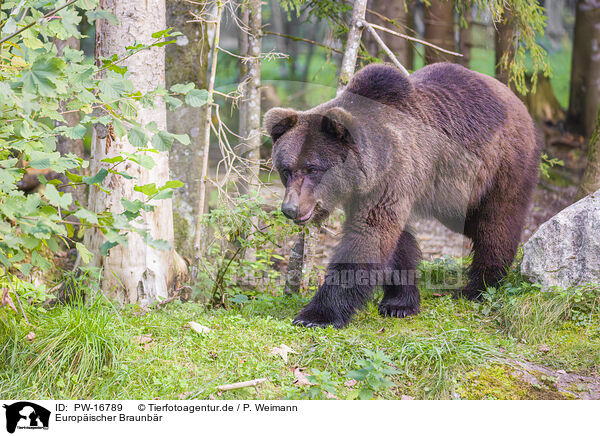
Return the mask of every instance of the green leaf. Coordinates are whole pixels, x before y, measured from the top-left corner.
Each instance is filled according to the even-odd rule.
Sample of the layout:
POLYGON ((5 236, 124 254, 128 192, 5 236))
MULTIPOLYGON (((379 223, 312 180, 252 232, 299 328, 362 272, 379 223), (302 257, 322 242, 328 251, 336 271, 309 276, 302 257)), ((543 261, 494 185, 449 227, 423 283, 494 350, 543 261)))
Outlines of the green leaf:
POLYGON ((105 168, 101 168, 94 176, 88 177, 83 177, 82 179, 83 183, 90 185, 95 184, 101 183, 106 177, 108 174, 108 170, 105 168))
POLYGON ((201 107, 205 105, 208 101, 208 91, 204 89, 201 90, 193 89, 187 93, 185 97, 185 100, 187 104, 193 107, 201 107))
POLYGON ((123 78, 119 77, 110 77, 104 79, 100 81, 98 85, 101 92, 109 99, 109 103, 113 101, 118 99, 128 92, 132 92, 132 87, 131 82, 123 78))
POLYGON ((156 164, 152 157, 147 155, 129 155, 130 159, 146 169, 150 169, 154 168, 155 164, 156 164))
POLYGON ((36 266, 37 266, 44 271, 49 270, 52 266, 52 265, 47 259, 43 257, 36 251, 33 251, 31 257, 31 263, 36 266))
POLYGON ((169 32, 173 29, 172 27, 164 30, 159 31, 152 33, 152 35, 151 36, 156 39, 161 38, 165 36, 170 36, 169 32))
POLYGON ((96 20, 100 19, 104 19, 108 21, 111 25, 116 26, 118 25, 118 20, 115 15, 108 11, 104 10, 97 10, 86 11, 86 15, 89 23, 93 23, 96 20))
POLYGON ((157 200, 168 199, 173 197, 173 191, 171 190, 161 190, 158 194, 153 197, 153 199, 157 200))
POLYGON ((176 93, 186 94, 190 91, 195 88, 195 84, 192 82, 185 84, 176 84, 170 87, 170 91, 176 93))
POLYGON ((116 157, 102 159, 101 162, 112 164, 113 163, 123 162, 124 158, 121 156, 114 156, 116 157))
POLYGON ((39 94, 46 97, 54 97, 56 94, 56 84, 53 82, 58 79, 64 66, 64 62, 59 58, 55 57, 44 56, 36 59, 32 65, 30 70, 23 73, 23 87, 24 91, 30 94, 39 94))
POLYGON ((156 187, 155 182, 150 184, 140 186, 136 186, 134 187, 134 191, 140 192, 148 196, 153 195, 159 192, 157 188, 156 187))
POLYGON ((92 224, 98 224, 98 219, 96 214, 84 208, 80 208, 74 215, 82 220, 92 224))
POLYGON ((71 139, 82 139, 87 131, 86 127, 81 124, 75 125, 77 126, 67 128, 63 133, 63 135, 71 139))
POLYGON ((143 147, 147 146, 149 139, 147 135, 143 129, 134 126, 129 130, 128 135, 128 139, 131 144, 136 147, 143 147))
POLYGON ((114 133, 117 138, 121 138, 127 134, 127 130, 125 126, 122 121, 116 118, 114 118, 112 124, 114 129, 114 133))
POLYGON ((171 189, 175 188, 179 188, 184 186, 184 183, 178 180, 171 180, 167 182, 166 182, 164 186, 158 189, 160 189, 161 190, 171 188, 171 189))
POLYGON ((118 245, 118 242, 105 241, 100 248, 100 252, 102 256, 107 256, 110 249, 118 245))
POLYGON ((160 151, 166 151, 170 150, 174 140, 174 136, 166 131, 160 131, 154 135, 152 139, 152 144, 154 148, 160 151))
POLYGON ((191 142, 189 136, 186 134, 172 134, 173 137, 183 145, 189 145, 191 142))
POLYGON ((181 100, 178 98, 168 95, 163 95, 163 100, 167 105, 168 110, 174 110, 181 106, 183 104, 181 100))
POLYGON ((93 258, 93 255, 82 243, 78 242, 76 244, 76 248, 84 264, 88 264, 93 258))
POLYGON ((53 185, 49 184, 46 185, 44 195, 52 205, 59 207, 63 209, 68 209, 72 202, 72 193, 60 193, 53 185))

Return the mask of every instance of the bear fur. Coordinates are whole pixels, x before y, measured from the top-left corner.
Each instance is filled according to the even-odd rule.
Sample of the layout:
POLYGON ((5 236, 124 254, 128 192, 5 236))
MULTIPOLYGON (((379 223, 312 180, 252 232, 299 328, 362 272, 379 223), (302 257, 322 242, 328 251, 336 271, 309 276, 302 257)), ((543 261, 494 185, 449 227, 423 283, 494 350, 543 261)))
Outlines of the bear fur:
POLYGON ((286 187, 282 209, 285 215, 300 224, 322 221, 335 207, 343 207, 346 218, 342 238, 329 264, 325 280, 312 300, 295 319, 294 323, 310 327, 332 325, 340 329, 349 322, 353 314, 369 300, 376 285, 382 285, 384 294, 378 310, 382 316, 403 317, 418 314, 420 297, 414 278, 421 251, 411 230, 411 222, 417 217, 433 217, 455 232, 460 232, 472 240, 473 260, 469 270, 469 282, 458 294, 476 299, 487 286, 493 286, 502 278, 514 257, 537 178, 540 155, 532 120, 522 102, 503 84, 493 78, 450 63, 440 63, 427 66, 406 78, 395 66, 372 64, 357 72, 343 92, 333 99, 307 111, 275 108, 265 114, 264 125, 273 140, 273 163, 286 187))

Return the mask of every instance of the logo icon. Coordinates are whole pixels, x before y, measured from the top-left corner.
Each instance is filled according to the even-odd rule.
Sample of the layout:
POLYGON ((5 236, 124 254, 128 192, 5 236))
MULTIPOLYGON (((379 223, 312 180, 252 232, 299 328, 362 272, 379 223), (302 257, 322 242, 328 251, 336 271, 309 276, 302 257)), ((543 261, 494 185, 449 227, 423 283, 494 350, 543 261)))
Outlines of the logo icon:
POLYGON ((22 401, 8 405, 4 405, 6 416, 6 428, 9 433, 14 433, 16 428, 23 429, 48 429, 51 412, 43 407, 31 402, 22 401))

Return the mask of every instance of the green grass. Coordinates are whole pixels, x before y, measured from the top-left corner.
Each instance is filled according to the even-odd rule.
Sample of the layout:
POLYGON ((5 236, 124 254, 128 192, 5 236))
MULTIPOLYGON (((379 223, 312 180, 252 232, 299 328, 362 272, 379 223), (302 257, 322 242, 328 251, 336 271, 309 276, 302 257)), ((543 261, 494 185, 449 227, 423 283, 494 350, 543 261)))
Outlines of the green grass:
MULTIPOLYGON (((306 329, 291 325, 291 319, 308 300, 308 296, 294 297, 262 295, 241 306, 236 305, 229 309, 210 310, 198 304, 174 302, 161 309, 146 313, 135 306, 118 309, 101 297, 92 303, 61 306, 45 311, 35 303, 25 305, 31 327, 21 317, 5 307, 0 309, 0 377, 0 395, 6 398, 167 399, 189 398, 262 399, 304 398, 308 390, 294 386, 294 368, 301 367, 307 375, 317 374, 316 383, 309 396, 320 390, 335 391, 337 398, 355 398, 361 390, 373 390, 377 398, 393 399, 408 395, 418 398, 538 398, 537 394, 514 377, 505 365, 507 357, 525 359, 554 368, 588 374, 600 370, 600 332, 598 328, 598 288, 592 288, 580 293, 544 293, 512 276, 511 282, 498 292, 489 291, 484 302, 476 303, 440 295, 443 291, 423 291, 422 314, 410 319, 383 319, 378 315, 375 304, 369 304, 346 329, 306 329), (345 386, 350 371, 363 369, 374 356, 383 356, 383 361, 373 363, 373 368, 385 368, 387 358, 394 369, 388 376, 373 369, 373 374, 353 387, 345 386), (241 389, 217 395, 217 385, 264 377, 269 379, 259 390, 241 389), (289 354, 289 362, 270 354, 270 348, 286 344, 299 354, 289 354), (186 326, 191 320, 209 327, 211 332, 202 336, 186 326), (24 339, 30 331, 36 333, 33 340, 24 339), (498 383, 498 371, 506 376, 498 383), (140 343, 141 336, 151 340, 140 343)), ((436 264, 423 264, 422 273, 437 268, 436 264)))

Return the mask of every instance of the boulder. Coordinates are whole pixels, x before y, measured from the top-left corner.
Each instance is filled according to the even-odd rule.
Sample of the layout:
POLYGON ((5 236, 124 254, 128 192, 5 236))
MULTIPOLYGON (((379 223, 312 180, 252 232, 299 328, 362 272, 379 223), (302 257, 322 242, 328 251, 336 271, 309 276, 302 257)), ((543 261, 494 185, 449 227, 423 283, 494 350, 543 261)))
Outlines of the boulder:
POLYGON ((591 283, 600 283, 600 190, 565 209, 543 224, 539 228, 525 244, 523 248, 524 253, 521 269, 523 276, 535 283, 548 287, 558 286, 564 288, 591 283))

